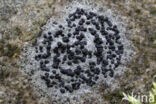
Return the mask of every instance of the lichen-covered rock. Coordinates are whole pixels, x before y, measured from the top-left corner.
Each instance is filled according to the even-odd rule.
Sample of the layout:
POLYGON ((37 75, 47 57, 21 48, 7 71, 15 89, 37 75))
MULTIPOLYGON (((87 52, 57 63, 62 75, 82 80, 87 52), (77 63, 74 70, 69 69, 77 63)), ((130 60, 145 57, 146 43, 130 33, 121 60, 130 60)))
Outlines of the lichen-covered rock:
MULTIPOLYGON (((30 46, 36 39, 39 33, 45 30, 40 28, 47 23, 48 18, 55 18, 61 14, 64 14, 64 6, 68 7, 73 0, 0 0, 0 57, 0 92, 2 92, 0 95, 0 103, 5 104, 11 103, 14 104, 20 103, 21 104, 51 104, 51 100, 56 100, 52 98, 43 96, 48 93, 44 93, 39 98, 38 94, 34 94, 36 90, 31 90, 34 86, 28 82, 30 77, 31 76, 24 77, 22 73, 20 73, 21 69, 19 66, 21 66, 20 62, 19 57, 24 46, 34 48, 30 46)), ((126 65, 126 71, 121 75, 116 75, 115 78, 116 80, 112 81, 114 87, 108 87, 108 84, 102 84, 100 88, 94 94, 92 93, 81 97, 81 103, 76 100, 72 101, 73 103, 90 104, 99 104, 103 103, 110 104, 119 103, 124 104, 128 102, 121 101, 123 97, 122 92, 128 93, 133 92, 147 94, 151 88, 153 79, 153 77, 156 73, 156 51, 155 47, 156 21, 156 11, 155 7, 156 1, 154 0, 105 0, 75 0, 80 3, 85 2, 84 4, 88 3, 97 6, 97 4, 103 6, 98 10, 106 12, 108 9, 112 11, 113 18, 119 18, 114 21, 122 21, 123 24, 122 27, 125 27, 125 33, 135 46, 136 55, 134 59, 126 65)))
POLYGON ((68 8, 64 8, 61 14, 51 18, 43 28, 43 31, 37 39, 36 43, 31 47, 28 46, 25 51, 24 58, 27 60, 21 63, 25 68, 22 69, 32 78, 32 82, 37 89, 42 91, 49 96, 58 101, 63 102, 69 99, 71 100, 76 99, 79 101, 81 101, 80 97, 89 94, 90 97, 93 94, 95 98, 100 95, 96 93, 100 87, 99 86, 105 82, 112 88, 116 85, 111 82, 116 79, 113 77, 117 74, 121 74, 126 70, 125 66, 127 62, 131 60, 134 54, 133 45, 126 37, 125 27, 121 21, 117 19, 120 15, 113 14, 111 10, 107 10, 107 8, 102 8, 105 10, 100 10, 102 9, 101 5, 92 5, 85 3, 74 2, 71 4, 73 5, 69 4, 68 8))

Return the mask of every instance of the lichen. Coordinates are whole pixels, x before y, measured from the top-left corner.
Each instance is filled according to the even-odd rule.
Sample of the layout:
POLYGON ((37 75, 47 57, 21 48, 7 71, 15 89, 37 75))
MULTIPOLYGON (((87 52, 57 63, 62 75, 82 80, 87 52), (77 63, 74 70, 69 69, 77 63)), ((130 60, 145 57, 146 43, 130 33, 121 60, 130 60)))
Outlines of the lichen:
MULTIPOLYGON (((135 39, 138 42, 133 42, 136 48, 135 48, 137 53, 136 58, 134 58, 132 62, 128 64, 127 74, 126 72, 122 77, 121 75, 120 78, 116 78, 116 83, 118 83, 118 91, 114 93, 125 92, 138 91, 141 89, 142 94, 148 92, 152 85, 152 78, 156 72, 156 54, 155 40, 151 38, 155 36, 156 31, 155 28, 155 4, 156 4, 155 0, 117 0, 119 1, 113 0, 93 0, 94 3, 100 4, 112 10, 117 14, 124 16, 124 24, 126 21, 128 25, 126 28, 128 36, 133 37, 133 36, 142 37, 139 39, 144 39, 144 41, 139 41, 135 39), (147 57, 143 58, 139 54, 143 54, 147 57), (134 71, 142 70, 141 74, 134 71), (127 91, 126 88, 127 86, 129 86, 127 91), (145 81, 147 85, 145 87, 145 81)), ((57 11, 65 5, 68 6, 68 2, 70 2, 73 0, 65 0, 67 1, 59 0, 55 1, 49 0, 45 1, 41 0, 0 0, 0 8, 3 8, 3 11, 1 11, 0 20, 0 33, 2 33, 5 38, 4 41, 10 44, 10 41, 14 40, 14 45, 17 45, 19 48, 24 46, 22 44, 26 42, 31 43, 35 40, 40 31, 40 26, 41 28, 40 22, 44 24, 46 23, 47 19, 53 16, 58 14, 57 11), (14 27, 18 27, 20 31, 19 30, 19 34, 14 27), (34 24, 37 20, 36 25, 34 24)), ((37 98, 36 95, 29 94, 33 96, 33 99, 29 96, 25 97, 17 97, 18 95, 12 91, 15 89, 20 95, 25 94, 30 91, 31 92, 30 88, 26 90, 25 88, 21 89, 21 87, 14 86, 14 88, 8 87, 3 83, 0 84, 0 89, 4 94, 0 95, 0 102, 4 104, 13 103, 23 103, 25 102, 34 104, 36 103, 40 103, 39 99, 34 100, 34 98, 37 98), (8 95, 10 96, 3 96, 8 95)), ((19 62, 18 57, 13 58, 14 55, 10 55, 13 57, 1 56, 0 59, 0 65, 6 64, 7 69, 14 69, 19 62), (9 67, 7 63, 11 63, 13 66, 9 67)), ((11 78, 7 73, 12 73, 12 70, 8 70, 8 72, 4 75, 3 79, 8 79, 12 82, 20 81, 19 82, 20 85, 23 82, 18 80, 22 78, 19 77, 19 73, 14 73, 11 78), (15 75, 18 77, 14 80, 15 75)), ((112 100, 110 99, 106 100, 106 99, 101 103, 106 103, 110 104, 117 103, 128 103, 115 98, 112 100)), ((113 91, 110 89, 105 93, 106 87, 100 94, 102 93, 105 95, 115 91, 113 91)), ((0 47, 5 48, 2 41, 0 41, 0 47)), ((45 104, 49 104, 51 102, 47 102, 41 99, 45 104)), ((9 82, 5 80, 5 83, 11 83, 9 82)), ((21 53, 22 52, 18 52, 17 56, 21 53)), ((24 84, 29 85, 29 82, 24 84)), ((19 71, 19 68, 15 69, 19 71)), ((105 86, 100 86, 103 88, 105 86)), ((0 53, 2 52, 0 49, 0 53)))
MULTIPOLYGON (((64 99, 68 98, 72 99, 77 96, 77 98, 80 102, 79 98, 81 94, 94 93, 89 89, 91 88, 86 86, 82 86, 80 90, 78 91, 73 92, 72 88, 68 89, 70 88, 64 87, 68 90, 68 94, 59 94, 62 93, 62 89, 59 93, 59 86, 55 86, 57 88, 49 88, 54 86, 52 84, 46 84, 44 81, 45 78, 42 78, 52 74, 51 72, 47 73, 43 69, 40 63, 35 62, 40 60, 39 56, 41 56, 42 55, 38 54, 43 48, 50 50, 48 56, 44 56, 48 58, 51 54, 51 58, 46 60, 49 64, 48 65, 49 67, 45 69, 48 70, 52 70, 50 65, 53 57, 55 57, 52 51, 51 52, 51 47, 54 48, 56 47, 52 45, 58 44, 56 43, 61 40, 61 35, 63 38, 64 43, 68 41, 63 37, 67 37, 68 28, 72 30, 70 31, 74 31, 74 28, 73 28, 68 24, 69 20, 67 20, 68 15, 70 15, 71 11, 72 10, 76 10, 77 6, 78 5, 86 11, 91 12, 88 10, 93 9, 93 14, 97 13, 102 15, 104 15, 100 17, 104 20, 105 16, 109 19, 106 24, 103 24, 107 27, 114 27, 111 25, 116 25, 115 28, 120 29, 113 32, 117 32, 115 35, 116 36, 118 35, 118 30, 120 35, 121 38, 119 43, 123 44, 122 49, 124 48, 123 55, 121 59, 122 66, 121 64, 116 70, 112 72, 111 69, 112 67, 112 71, 114 69, 113 64, 109 65, 111 74, 109 75, 113 77, 113 75, 117 73, 120 74, 124 71, 125 67, 124 65, 129 61, 130 61, 134 54, 133 47, 132 43, 126 38, 125 33, 125 28, 119 20, 118 22, 118 15, 113 14, 117 17, 116 18, 112 15, 112 11, 111 10, 107 10, 107 8, 103 8, 103 10, 99 7, 100 5, 94 6, 96 5, 85 4, 87 3, 82 2, 82 4, 77 2, 73 2, 72 5, 67 8, 63 9, 65 13, 66 14, 61 14, 55 17, 53 17, 49 20, 48 21, 46 25, 42 27, 43 31, 42 32, 39 36, 35 45, 35 46, 30 47, 30 45, 26 45, 27 49, 26 47, 24 55, 25 60, 21 63, 24 68, 23 67, 24 72, 28 73, 28 75, 31 75, 32 81, 32 82, 36 88, 42 91, 47 95, 51 97, 55 98, 55 100, 62 99, 60 102, 66 100, 64 99), (57 41, 53 43, 51 44, 49 48, 46 48, 44 44, 46 44, 47 38, 51 40, 48 43, 53 40, 57 41), (57 19, 59 23, 61 20, 63 24, 59 25, 56 25, 55 26, 57 19), (64 28, 63 30, 59 30, 58 26, 60 26, 60 28, 64 28), (57 39, 59 36, 58 41, 57 39), (67 21, 67 23, 64 22, 67 21), (53 38, 56 37, 56 39, 53 38), (38 67, 41 66, 41 68, 38 67)), ((90 31, 92 35, 95 35, 91 29, 91 28, 95 28, 91 25, 89 25, 89 29, 87 32, 87 29, 81 31, 86 31, 85 34, 87 34, 87 49, 94 52, 94 42, 91 42, 92 38, 93 37, 88 35, 90 31)), ((113 85, 111 82, 114 78, 112 79, 109 77, 105 79, 103 78, 104 76, 107 77, 106 73, 102 78, 101 74, 97 85, 98 85, 104 80, 108 83, 113 87, 113 85)), ((72 74, 63 78, 63 82, 67 85, 71 78, 72 77, 68 77, 72 74)), ((88 60, 86 58, 87 62, 82 62, 85 64, 83 69, 81 70, 85 71, 87 70, 88 62, 87 64, 88 60)), ((105 35, 103 39, 102 37, 102 43, 106 43, 106 41, 104 41, 108 39, 107 35, 105 38, 105 35)), ((74 40, 68 40, 72 45, 74 42, 74 40)), ((70 72, 74 71, 75 67, 71 67, 71 68, 70 72)), ((105 53, 102 54, 108 55, 107 54, 108 49, 105 49, 105 53)), ((109 28, 107 31, 108 33, 111 38, 110 34, 114 34, 112 32, 108 32, 109 28)), ((52 65, 53 69, 55 68, 57 69, 56 65, 52 65)), ((61 67, 65 65, 63 63, 59 68, 63 70, 61 67)), ((115 43, 115 41, 113 41, 116 47, 118 43, 115 43)), ((57 71, 57 73, 64 73, 66 72, 61 72, 57 71)), ((101 44, 106 47, 108 46, 105 44, 101 44)), ((79 79, 79 75, 77 79, 78 81, 82 78, 79 79)), ((104 27, 102 31, 106 31, 104 27)), ((93 57, 92 61, 96 61, 93 57)), ((56 53, 57 52, 53 49, 54 53, 56 53)), ((47 52, 44 49, 43 53, 47 52)), ((61 74, 62 77, 66 74, 61 74)), ((75 21, 76 25, 78 25, 77 21, 76 23, 75 21)), ((103 59, 108 56, 104 56, 103 59)), ((86 24, 86 28, 88 28, 86 24)), ((75 33, 73 32, 73 34, 77 34, 75 33)), ((56 82, 54 83, 58 83, 60 82, 56 82)), ((100 62, 102 61, 97 60, 100 62)), ((100 40, 97 41, 100 42, 100 40)), ((79 10, 78 8, 77 11, 79 10)), ((93 56, 94 58, 94 53, 93 56)), ((43 58, 42 61, 44 60, 43 58)), ((67 67, 69 66, 64 66, 67 67)), ((89 84, 91 83, 86 83, 89 84)))

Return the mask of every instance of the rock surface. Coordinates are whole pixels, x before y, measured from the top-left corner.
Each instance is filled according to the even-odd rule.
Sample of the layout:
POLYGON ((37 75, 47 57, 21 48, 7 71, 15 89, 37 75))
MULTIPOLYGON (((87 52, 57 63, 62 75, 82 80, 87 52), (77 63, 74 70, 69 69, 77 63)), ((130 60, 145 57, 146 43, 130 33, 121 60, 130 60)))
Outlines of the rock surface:
MULTIPOLYGON (((54 16, 59 16, 64 7, 69 5, 72 0, 63 1, 63 0, 56 1, 50 0, 45 1, 41 0, 12 0, 14 1, 6 0, 1 0, 0 3, 0 81, 0 103, 5 104, 11 103, 15 104, 19 103, 24 104, 50 104, 52 99, 46 96, 40 96, 35 90, 33 86, 30 81, 30 77, 21 73, 20 57, 23 52, 23 47, 26 43, 29 44, 33 43, 41 31, 41 27, 45 24, 47 20, 54 16)), ((155 42, 156 38, 155 36, 156 32, 155 27, 156 29, 156 10, 155 6, 156 2, 153 0, 143 0, 139 1, 127 0, 121 0, 117 1, 111 0, 94 0, 93 6, 95 3, 103 5, 104 10, 109 8, 114 14, 122 16, 119 19, 125 23, 126 29, 126 34, 130 37, 128 37, 133 43, 135 47, 136 54, 133 60, 126 65, 127 67, 126 71, 121 75, 114 77, 117 79, 112 82, 118 87, 112 88, 105 84, 101 85, 101 88, 96 92, 99 96, 97 98, 93 97, 97 94, 91 96, 89 95, 83 98, 83 95, 81 104, 92 104, 101 103, 101 99, 106 103, 110 104, 119 103, 126 103, 121 101, 123 96, 120 94, 123 92, 127 93, 132 91, 141 93, 146 94, 151 89, 153 78, 155 74, 156 70, 156 56, 155 42), (96 99, 99 97, 100 99, 96 99)), ((76 103, 78 101, 71 101, 76 103)))

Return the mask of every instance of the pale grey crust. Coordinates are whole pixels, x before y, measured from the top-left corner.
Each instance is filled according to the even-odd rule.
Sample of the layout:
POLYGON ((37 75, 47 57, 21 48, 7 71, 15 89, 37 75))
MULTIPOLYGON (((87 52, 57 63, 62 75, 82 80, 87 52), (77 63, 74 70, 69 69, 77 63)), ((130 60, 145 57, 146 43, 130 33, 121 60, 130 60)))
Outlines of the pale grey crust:
MULTIPOLYGON (((22 71, 30 76, 32 80, 33 85, 34 85, 36 90, 42 95, 46 95, 50 97, 55 100, 59 100, 62 102, 66 100, 68 98, 72 100, 72 99, 76 99, 79 101, 86 95, 89 97, 92 97, 97 98, 100 103, 102 99, 98 99, 100 98, 100 94, 98 94, 98 89, 102 83, 107 83, 112 89, 117 87, 117 84, 115 84, 112 82, 116 79, 108 77, 105 79, 101 77, 101 78, 98 83, 94 87, 82 86, 81 87, 79 90, 75 91, 72 93, 68 93, 62 94, 57 90, 51 88, 47 88, 44 81, 40 79, 40 75, 44 73, 43 72, 39 70, 39 65, 34 58, 35 54, 35 49, 28 43, 26 43, 24 47, 25 51, 23 55, 20 57, 23 59, 21 63, 22 65, 22 71), (33 69, 33 74, 31 74, 32 72, 33 69)), ((128 40, 126 34, 127 36, 126 24, 119 19, 123 16, 113 14, 112 10, 105 7, 103 7, 100 5, 96 5, 85 2, 80 2, 82 3, 76 2, 74 2, 70 4, 69 3, 68 7, 64 7, 63 11, 62 12, 61 11, 59 16, 53 17, 48 20, 46 25, 42 27, 42 29, 43 33, 48 31, 49 30, 54 30, 56 29, 52 24, 53 21, 57 21, 65 24, 65 18, 69 15, 67 14, 71 13, 76 10, 77 7, 82 8, 86 10, 93 11, 97 13, 97 14, 101 14, 105 16, 109 17, 112 23, 117 25, 118 29, 120 32, 121 40, 124 45, 124 52, 121 61, 122 64, 115 70, 115 76, 116 74, 120 75, 125 71, 127 62, 128 62, 132 59, 135 54, 134 49, 134 47, 131 41, 128 40), (103 8, 103 10, 100 9, 103 8)), ((40 37, 38 40, 42 40, 40 37)), ((90 46, 87 47, 90 48, 90 46)), ((71 101, 74 102, 74 101, 75 100, 71 101)), ((91 42, 90 45, 92 44, 91 42)))

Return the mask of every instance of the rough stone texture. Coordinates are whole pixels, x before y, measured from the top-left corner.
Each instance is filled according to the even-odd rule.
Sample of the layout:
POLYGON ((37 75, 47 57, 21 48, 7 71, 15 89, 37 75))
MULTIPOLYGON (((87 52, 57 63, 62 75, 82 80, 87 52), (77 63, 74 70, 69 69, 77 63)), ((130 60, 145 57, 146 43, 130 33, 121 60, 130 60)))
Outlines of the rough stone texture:
MULTIPOLYGON (((115 80, 114 76, 116 76, 116 74, 120 74, 126 71, 125 65, 131 60, 135 52, 134 52, 132 43, 125 37, 129 35, 126 34, 125 27, 124 23, 119 20, 120 15, 113 15, 112 11, 104 8, 100 5, 95 6, 88 3, 82 3, 74 2, 69 4, 68 8, 62 7, 63 9, 58 16, 50 18, 45 26, 43 26, 41 36, 37 37, 37 41, 33 47, 28 46, 28 52, 27 50, 22 60, 27 60, 21 63, 25 68, 21 68, 26 72, 27 72, 32 79, 32 82, 36 87, 55 99, 65 99, 66 97, 72 99, 72 98, 80 100, 79 98, 80 96, 88 94, 87 96, 93 95, 97 98, 96 92, 95 88, 99 88, 99 85, 106 81, 110 88, 111 87, 114 88, 116 84, 112 83, 112 80, 115 80), (77 31, 79 26, 78 24, 79 19, 77 18, 72 24, 68 24, 69 20, 66 22, 70 14, 83 8, 84 14, 80 16, 85 19, 85 21, 91 21, 90 26, 84 23, 83 27, 86 28, 86 31, 79 31, 84 34, 84 38, 81 42, 86 42, 85 48, 92 52, 92 58, 85 57, 81 54, 76 56, 75 49, 76 48, 81 50, 78 45, 73 45, 77 39, 72 36, 79 36, 74 34, 76 29, 70 25, 75 24, 77 31), (60 52, 61 47, 59 47, 59 52, 61 56, 57 57, 58 53, 56 48, 57 42, 62 42, 62 36, 67 37, 68 32, 69 28, 72 35, 69 40, 68 45, 72 45, 74 46, 69 49, 64 48, 65 54, 73 57, 77 56, 81 57, 82 56, 87 60, 84 62, 79 61, 73 65, 62 64, 62 58, 64 54, 60 52), (77 82, 75 83, 80 83, 80 87, 76 90, 72 91, 72 86, 70 91, 69 88, 64 95, 60 93, 59 89, 65 87, 61 84, 62 87, 60 87, 60 82, 63 82, 65 86, 67 85, 70 87, 72 83, 77 82), (99 75, 98 73, 99 80, 94 81, 94 72, 89 70, 93 70, 93 67, 99 68, 99 75), (95 44, 103 47, 103 52, 97 53, 101 55, 95 55, 94 52, 96 52, 96 48, 95 44), (97 17, 95 16, 91 19, 86 19, 86 15, 89 16, 88 14, 91 11, 96 13, 97 17), (75 68, 79 65, 82 69, 80 75, 74 74, 75 68), (59 75, 59 80, 51 77, 56 75, 52 73, 52 70, 56 70, 57 75, 59 75), (108 28, 115 27, 111 25, 116 25, 119 32, 114 32, 108 28), (92 24, 99 23, 101 31, 95 28, 92 24), (110 39, 111 38, 113 45, 116 49, 108 48, 107 47, 113 46, 106 43, 110 42, 110 39), (117 53, 113 53, 113 50, 119 50, 123 50, 122 54, 117 53), (96 60, 98 56, 102 57, 103 63, 98 60, 98 64, 96 60), (95 66, 90 68, 89 62, 95 62, 95 66), (116 69, 112 61, 113 59, 115 63, 120 63, 116 69), (103 23, 99 21, 99 16, 100 14, 100 20, 104 18, 106 22, 103 23), (112 58, 108 58, 112 53, 117 55, 112 58), (91 29, 95 30, 96 34, 90 33, 91 29), (65 73, 66 70, 73 72, 73 74, 65 73), (64 29, 59 29, 58 25, 62 25, 64 29), (49 63, 44 64, 44 60, 48 60, 49 63), (100 38, 103 43, 99 43, 100 38), (42 46, 42 51, 38 48, 42 46), (42 57, 43 54, 47 56, 48 57, 42 57), (70 55, 71 51, 74 52, 72 55, 70 55), (124 48, 117 48, 118 46, 122 47, 124 48), (54 82, 58 84, 52 84, 54 80, 54 82), (98 83, 93 87, 94 83, 98 83), (118 57, 118 55, 121 55, 121 58, 118 57), (75 79, 74 82, 70 80, 75 79), (96 36, 96 42, 94 40, 96 36), (105 65, 107 61, 108 65, 105 65), (115 41, 117 38, 118 42, 115 41), (107 32, 108 33, 104 33, 104 31, 107 32), (82 74, 84 76, 82 79, 82 74), (108 36, 111 37, 108 39, 108 36), (108 18, 107 22, 106 18, 108 18), (50 47, 47 49, 46 47, 50 47), (63 72, 60 70, 64 70, 63 72), (51 66, 56 65, 53 67, 51 66), (120 36, 120 40, 119 37, 117 37, 120 36), (81 83, 84 82, 84 84, 81 83), (59 30, 59 35, 58 33, 59 30)), ((64 46, 67 47, 63 41, 64 46)))
MULTIPOLYGON (((54 9, 61 9, 61 5, 68 5, 68 1, 70 2, 71 0, 66 1, 62 0, 55 1, 49 0, 45 1, 41 0, 0 0, 0 33, 3 35, 0 35, 0 81, 1 79, 0 86, 0 103, 5 104, 11 103, 14 104, 20 103, 23 104, 50 104, 50 98, 46 98, 44 97, 38 96, 29 82, 29 78, 22 75, 19 70, 19 58, 24 42, 32 43, 40 31, 40 26, 41 28, 51 16, 59 14, 54 9)), ((128 64, 127 72, 124 73, 123 76, 116 77, 116 81, 115 82, 119 87, 114 89, 109 89, 106 84, 102 86, 99 92, 104 100, 103 104, 107 103, 110 104, 119 103, 124 104, 128 102, 121 101, 122 97, 122 92, 128 93, 133 91, 136 92, 140 91, 141 93, 146 94, 150 90, 152 85, 153 77, 156 73, 156 44, 155 46, 156 36, 156 1, 154 0, 117 0, 119 1, 113 0, 94 0, 94 2, 103 4, 109 8, 111 8, 115 13, 123 16, 125 21, 128 25, 127 26, 128 34, 131 34, 130 38, 135 45, 136 49, 136 56, 131 63, 128 64)), ((96 104, 96 99, 86 98, 81 104, 96 104)))

